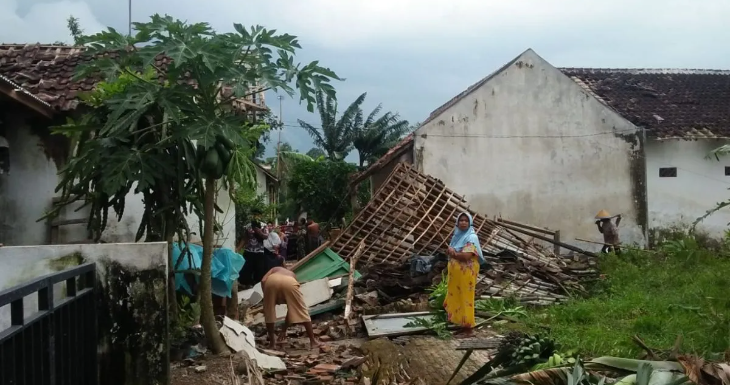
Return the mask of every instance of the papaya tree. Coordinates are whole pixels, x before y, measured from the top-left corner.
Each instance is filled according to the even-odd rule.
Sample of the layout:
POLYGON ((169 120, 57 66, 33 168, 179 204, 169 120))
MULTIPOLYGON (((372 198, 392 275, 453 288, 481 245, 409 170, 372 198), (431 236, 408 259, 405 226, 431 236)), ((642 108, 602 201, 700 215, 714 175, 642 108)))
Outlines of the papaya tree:
MULTIPOLYGON (((88 61, 78 68, 77 78, 91 77, 101 80, 94 91, 82 97, 87 113, 57 130, 73 138, 73 155, 62 169, 58 188, 63 198, 62 205, 81 198, 90 208, 88 227, 98 238, 104 230, 110 208, 119 220, 124 215, 125 199, 131 194, 141 195, 144 207, 136 239, 172 242, 176 234, 181 242, 190 239, 186 216, 194 213, 202 220, 203 256, 200 275, 201 322, 213 351, 218 353, 226 349, 216 327, 211 296, 211 268, 213 243, 216 184, 252 185, 255 179, 252 160, 258 140, 267 127, 251 123, 251 114, 241 109, 239 101, 255 92, 275 90, 298 96, 312 112, 316 93, 321 91, 333 98, 335 93, 330 81, 338 78, 333 72, 315 62, 304 64, 295 63, 294 53, 301 48, 295 36, 277 33, 259 26, 248 28, 234 23, 233 32, 217 33, 206 23, 189 24, 167 16, 153 15, 149 22, 134 24, 136 35, 127 36, 112 29, 81 38, 88 61)), ((170 278, 175 275, 169 253, 170 278)))

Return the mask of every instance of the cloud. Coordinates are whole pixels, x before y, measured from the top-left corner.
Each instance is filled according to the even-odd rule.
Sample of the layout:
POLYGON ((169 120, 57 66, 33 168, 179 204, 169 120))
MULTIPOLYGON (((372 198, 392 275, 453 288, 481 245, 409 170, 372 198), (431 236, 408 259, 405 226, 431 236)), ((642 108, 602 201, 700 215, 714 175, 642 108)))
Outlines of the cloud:
MULTIPOLYGON (((559 1, 529 0, 499 1, 475 0, 218 0, 204 2, 199 0, 132 0, 133 21, 145 21, 154 13, 168 14, 190 22, 208 21, 217 31, 230 31, 233 23, 259 24, 298 36, 304 49, 296 57, 302 62, 318 60, 348 80, 336 83, 340 105, 348 105, 360 92, 369 92, 365 107, 368 111, 381 102, 386 110, 399 111, 404 118, 414 122, 425 119, 432 110, 530 47, 554 65, 568 67, 600 67, 729 68, 729 20, 730 4, 728 0, 563 0, 559 1)), ((127 1, 91 0, 0 0, 0 41, 23 42, 69 40, 65 20, 70 13, 79 18, 86 32, 96 32, 102 25, 127 30, 127 1)), ((285 122, 295 126, 298 118, 319 126, 318 114, 309 114, 296 100, 287 99, 283 102, 285 122)), ((281 138, 305 152, 312 146, 308 134, 296 127, 287 127, 281 138)), ((266 97, 276 112, 279 108, 273 94, 266 97)))
POLYGON ((17 0, 5 0, 0 2, 0 39, 5 43, 51 43, 59 41, 69 43, 73 41, 66 26, 68 16, 73 15, 82 20, 85 33, 94 33, 107 28, 97 20, 89 4, 83 1, 72 1, 66 0, 47 3, 39 3, 30 5, 29 9, 21 17, 17 0))

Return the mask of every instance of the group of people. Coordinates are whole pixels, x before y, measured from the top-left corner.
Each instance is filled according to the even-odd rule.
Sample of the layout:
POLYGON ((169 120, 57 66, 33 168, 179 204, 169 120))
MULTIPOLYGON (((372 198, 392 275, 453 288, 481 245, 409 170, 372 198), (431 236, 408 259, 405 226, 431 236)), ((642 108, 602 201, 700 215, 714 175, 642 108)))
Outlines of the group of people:
MULTIPOLYGON (((245 262, 238 279, 239 283, 244 287, 254 285, 260 282, 262 287, 265 322, 271 348, 275 347, 276 342, 282 342, 286 337, 286 329, 293 324, 303 324, 308 335, 312 347, 321 345, 314 335, 307 305, 300 290, 300 285, 294 273, 283 266, 287 255, 287 237, 285 233, 279 230, 270 222, 263 226, 260 220, 261 212, 254 212, 252 222, 246 226, 244 235, 237 245, 237 249, 243 254, 245 262), (284 325, 279 334, 279 338, 275 340, 276 305, 287 304, 287 313, 284 325)), ((298 255, 313 246, 319 247, 319 239, 316 246, 313 242, 310 235, 315 235, 319 238, 319 226, 311 220, 309 226, 305 226, 306 222, 303 218, 296 233, 298 237, 298 255), (300 233, 303 229, 304 241, 300 241, 300 233)))
MULTIPOLYGON (((287 304, 288 309, 285 324, 279 335, 278 341, 283 341, 286 336, 286 329, 292 324, 303 324, 306 330, 312 346, 320 345, 313 333, 310 317, 295 274, 284 267, 284 258, 274 252, 276 241, 270 240, 268 230, 258 225, 255 219, 247 229, 246 239, 243 245, 246 262, 240 279, 241 283, 262 282, 265 321, 271 347, 275 347, 275 338, 276 304, 287 304)), ((459 214, 447 252, 449 259, 447 270, 447 293, 443 305, 449 322, 462 328, 459 333, 465 336, 471 335, 475 326, 475 292, 479 270, 485 261, 478 236, 473 226, 473 218, 468 212, 459 214)), ((618 252, 619 239, 617 228, 622 216, 610 216, 605 212, 600 212, 597 216, 597 225, 599 230, 605 237, 606 246, 603 252, 618 252), (616 217, 616 224, 610 220, 616 217)), ((298 243, 298 255, 319 246, 319 226, 310 222, 306 227, 303 219, 297 231, 298 243)))

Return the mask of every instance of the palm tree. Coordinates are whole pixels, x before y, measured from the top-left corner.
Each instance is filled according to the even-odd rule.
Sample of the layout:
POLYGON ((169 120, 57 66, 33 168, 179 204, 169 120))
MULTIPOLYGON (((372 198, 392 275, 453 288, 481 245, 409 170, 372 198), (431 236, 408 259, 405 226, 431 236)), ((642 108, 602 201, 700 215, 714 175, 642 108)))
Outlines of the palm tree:
POLYGON ((359 165, 361 169, 367 164, 370 164, 382 156, 400 140, 406 134, 412 130, 407 120, 401 120, 398 113, 387 112, 377 119, 377 117, 383 107, 379 104, 368 116, 364 122, 360 112, 356 117, 353 130, 353 145, 359 154, 359 165))
POLYGON ((301 120, 298 120, 299 125, 308 132, 313 139, 315 146, 323 150, 329 160, 343 160, 353 148, 352 134, 354 121, 360 110, 360 106, 365 99, 366 93, 362 94, 352 103, 347 108, 339 119, 337 119, 338 108, 337 103, 334 99, 328 96, 325 97, 322 92, 318 92, 316 96, 316 104, 321 120, 321 128, 315 127, 301 120))
POLYGON ((324 151, 322 149, 315 147, 312 148, 306 152, 306 155, 310 156, 311 158, 316 159, 322 156, 324 157, 325 155, 324 151))

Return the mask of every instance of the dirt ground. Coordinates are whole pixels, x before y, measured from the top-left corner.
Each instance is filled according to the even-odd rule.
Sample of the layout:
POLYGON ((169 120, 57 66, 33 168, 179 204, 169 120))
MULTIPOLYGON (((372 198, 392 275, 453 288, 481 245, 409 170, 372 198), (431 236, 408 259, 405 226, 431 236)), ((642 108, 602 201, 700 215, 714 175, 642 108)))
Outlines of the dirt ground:
MULTIPOLYGON (((284 354, 281 358, 286 362, 288 373, 276 373, 263 376, 267 384, 300 384, 319 383, 304 380, 309 372, 319 364, 334 365, 342 364, 348 357, 355 356, 360 353, 359 348, 366 341, 362 339, 347 339, 325 342, 324 348, 311 350, 307 348, 310 342, 305 338, 290 338, 285 348, 281 350, 284 354)), ((245 359, 239 355, 233 354, 228 356, 213 356, 207 355, 197 359, 185 362, 175 363, 171 366, 171 385, 241 385, 248 384, 248 380, 245 359), (205 366, 205 371, 195 372, 201 366, 205 366)), ((333 382, 325 382, 336 384, 340 383, 345 384, 349 382, 356 384, 359 376, 355 371, 344 371, 338 373, 333 382)))

